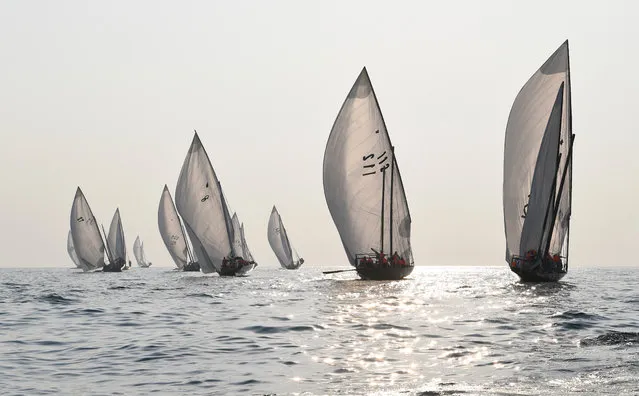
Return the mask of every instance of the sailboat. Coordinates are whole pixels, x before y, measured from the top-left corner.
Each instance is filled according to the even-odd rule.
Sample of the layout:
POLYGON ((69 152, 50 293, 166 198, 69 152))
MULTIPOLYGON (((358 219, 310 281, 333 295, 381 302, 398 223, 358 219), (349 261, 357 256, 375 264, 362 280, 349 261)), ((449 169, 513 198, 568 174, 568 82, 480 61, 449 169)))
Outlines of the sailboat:
POLYGON ((178 269, 182 271, 200 271, 200 267, 189 247, 178 213, 168 188, 165 184, 161 197, 158 210, 158 222, 159 230, 165 245, 168 250, 178 269))
POLYGON ((341 239, 349 261, 362 279, 375 280, 399 280, 413 272, 414 264, 410 241, 411 219, 403 185, 393 146, 366 68, 363 68, 341 108, 333 125, 325 150, 323 166, 323 180, 326 202, 341 239))
POLYGON ((70 215, 70 228, 73 247, 81 268, 85 271, 92 271, 104 267, 104 259, 105 245, 96 220, 86 199, 80 187, 78 187, 73 202, 70 215))
POLYGON ((137 236, 133 246, 133 250, 134 256, 137 262, 139 267, 146 268, 150 267, 153 264, 147 260, 144 250, 143 242, 141 242, 140 238, 141 237, 137 236))
POLYGON ((304 260, 298 256, 294 257, 294 250, 291 245, 280 215, 274 205, 269 219, 267 237, 271 247, 279 261, 282 268, 291 270, 298 269, 304 262, 304 260))
POLYGON ((107 245, 107 251, 110 255, 109 264, 105 265, 102 272, 121 272, 126 263, 126 248, 125 239, 119 208, 117 208, 111 222, 108 235, 106 239, 107 245))
POLYGON ((91 270, 83 264, 79 259, 75 251, 73 243, 73 238, 71 230, 69 230, 67 242, 67 251, 70 257, 76 266, 77 268, 81 269, 85 272, 91 270))
POLYGON ((242 256, 244 252, 235 243, 235 232, 227 203, 224 197, 221 185, 196 131, 193 140, 182 167, 176 188, 175 199, 176 207, 183 221, 192 244, 193 249, 203 273, 211 273, 216 272, 222 275, 243 275, 255 267, 255 263, 242 256))
POLYGON ((566 40, 535 73, 522 88, 514 102, 508 119, 505 138, 503 199, 506 242, 506 260, 511 270, 517 274, 522 281, 558 281, 567 273, 572 195, 572 153, 575 136, 572 132, 571 92, 568 39, 566 40))

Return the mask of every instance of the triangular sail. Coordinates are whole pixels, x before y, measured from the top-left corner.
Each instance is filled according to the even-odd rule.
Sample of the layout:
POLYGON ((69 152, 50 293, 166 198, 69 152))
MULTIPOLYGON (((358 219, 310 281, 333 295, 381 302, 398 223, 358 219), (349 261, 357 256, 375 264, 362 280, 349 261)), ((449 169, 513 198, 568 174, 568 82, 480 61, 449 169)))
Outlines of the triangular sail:
POLYGON ((76 266, 76 267, 84 270, 88 270, 88 268, 82 264, 82 263, 77 256, 74 249, 72 232, 69 230, 67 242, 67 251, 70 257, 76 266))
POLYGON ((244 251, 244 245, 242 239, 241 225, 238 217, 235 212, 232 217, 233 237, 233 252, 235 257, 241 257, 246 260, 247 259, 246 254, 244 251))
POLYGON ((395 251, 409 263, 413 262, 410 240, 411 219, 402 181, 394 152, 380 108, 367 72, 364 67, 349 93, 336 119, 330 134, 325 151, 323 169, 324 192, 328 207, 341 239, 350 262, 355 266, 357 254, 370 254, 372 249, 388 252, 395 251))
POLYGON ((554 211, 554 201, 558 160, 559 140, 561 128, 561 115, 563 99, 563 83, 559 89, 540 147, 531 184, 531 189, 522 230, 519 255, 523 256, 530 250, 539 251, 544 247, 551 230, 547 229, 552 224, 551 217, 554 211))
POLYGON ((74 199, 70 215, 70 225, 75 251, 80 263, 88 269, 92 270, 100 268, 104 266, 104 254, 105 246, 95 218, 85 197, 80 188, 78 186, 74 199))
MULTIPOLYGON (((504 174, 503 197, 505 231, 507 243, 506 258, 507 262, 511 262, 512 256, 521 254, 525 249, 521 245, 525 218, 534 174, 543 138, 550 119, 560 86, 564 83, 561 117, 561 125, 559 151, 561 156, 558 168, 557 180, 561 179, 564 169, 567 169, 566 184, 560 200, 559 210, 552 234, 552 241, 549 253, 558 255, 562 249, 569 225, 571 198, 571 165, 566 167, 570 138, 572 134, 571 102, 569 66, 568 41, 565 41, 527 82, 519 92, 513 104, 507 123, 504 151, 504 174)), ((556 192, 560 183, 556 183, 556 192)))
POLYGON ((240 227, 241 238, 242 242, 243 250, 245 255, 244 259, 250 262, 254 262, 254 259, 246 241, 243 223, 242 223, 240 227))
POLYGON ((172 198, 167 186, 165 184, 160 201, 158 211, 158 226, 165 245, 176 265, 180 270, 189 262, 187 242, 180 221, 179 217, 172 198))
POLYGON ((222 265, 223 259, 232 253, 232 242, 229 237, 229 232, 225 215, 225 204, 222 197, 217 177, 206 152, 196 132, 183 165, 176 188, 175 201, 177 209, 184 222, 187 232, 192 243, 194 252, 198 259, 202 272, 207 273, 219 271, 222 265))
POLYGON ((134 256, 138 265, 138 266, 143 267, 144 263, 142 254, 141 249, 141 241, 139 237, 140 236, 137 236, 134 242, 133 249, 134 256))
POLYGON ((112 250, 113 258, 116 262, 119 258, 126 263, 126 248, 125 239, 120 213, 118 207, 115 212, 110 225, 108 237, 108 244, 111 250, 112 250))
POLYGON ((294 265, 294 261, 291 247, 281 218, 275 206, 274 205, 269 219, 267 236, 269 243, 277 258, 283 268, 290 268, 294 265))

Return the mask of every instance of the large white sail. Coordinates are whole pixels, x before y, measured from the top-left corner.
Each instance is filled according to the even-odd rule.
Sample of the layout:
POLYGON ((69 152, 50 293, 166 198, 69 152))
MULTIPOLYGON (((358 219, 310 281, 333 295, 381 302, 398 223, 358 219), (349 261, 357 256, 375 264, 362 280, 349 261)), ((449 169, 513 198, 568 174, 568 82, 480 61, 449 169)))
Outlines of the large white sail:
POLYGON ((126 263, 126 249, 125 238, 121 219, 120 215, 119 208, 117 208, 112 219, 110 226, 107 240, 110 249, 113 256, 113 260, 116 261, 120 259, 126 263))
POLYGON ((83 271, 87 271, 89 269, 85 266, 84 266, 77 256, 74 249, 72 233, 71 230, 69 230, 67 242, 67 251, 70 257, 76 266, 76 267, 85 270, 83 271))
POLYGON ((96 220, 86 199, 80 188, 78 186, 74 199, 70 215, 70 227, 72 235, 74 248, 77 256, 81 264, 85 266, 88 270, 92 270, 100 268, 104 266, 104 244, 96 220))
POLYGON ((356 254, 370 254, 372 249, 389 253, 396 252, 409 263, 413 262, 410 240, 411 226, 411 219, 402 181, 394 152, 380 108, 367 72, 365 67, 351 89, 335 121, 328 140, 324 156, 323 171, 324 192, 329 210, 340 235, 345 250, 351 264, 356 265, 356 254))
POLYGON ((522 230, 519 255, 524 256, 529 250, 541 251, 550 232, 548 228, 553 223, 551 218, 553 214, 557 167, 560 131, 561 131, 561 115, 563 99, 563 83, 556 96, 556 101, 547 124, 546 131, 542 140, 536 163, 531 185, 531 189, 522 230))
MULTIPOLYGON (((529 208, 529 198, 533 189, 533 178, 543 139, 550 121, 560 87, 564 84, 560 122, 559 141, 560 163, 554 167, 559 169, 557 180, 561 180, 564 170, 566 170, 565 186, 559 199, 559 208, 554 226, 549 253, 554 254, 561 253, 568 229, 571 207, 572 163, 566 164, 572 133, 571 100, 568 41, 566 40, 533 75, 522 88, 515 99, 507 122, 504 153, 504 174, 503 197, 505 232, 507 241, 506 260, 510 263, 512 256, 525 254, 527 247, 522 246, 522 240, 529 240, 522 233, 529 208)), ((555 191, 559 190, 559 181, 555 191)))
POLYGON ((282 267, 286 269, 291 268, 294 264, 293 253, 283 224, 280 216, 275 206, 274 205, 269 219, 267 236, 269 243, 282 267))
POLYGON ((165 245, 177 267, 181 270, 188 262, 188 251, 186 238, 183 231, 177 211, 168 188, 165 184, 160 201, 158 211, 158 222, 159 230, 165 245))
POLYGON ((205 150, 196 132, 182 168, 176 188, 175 201, 177 209, 184 222, 188 234, 202 271, 206 273, 216 272, 221 269, 223 259, 232 255, 232 229, 228 229, 229 220, 226 212, 226 205, 223 199, 218 179, 205 150))

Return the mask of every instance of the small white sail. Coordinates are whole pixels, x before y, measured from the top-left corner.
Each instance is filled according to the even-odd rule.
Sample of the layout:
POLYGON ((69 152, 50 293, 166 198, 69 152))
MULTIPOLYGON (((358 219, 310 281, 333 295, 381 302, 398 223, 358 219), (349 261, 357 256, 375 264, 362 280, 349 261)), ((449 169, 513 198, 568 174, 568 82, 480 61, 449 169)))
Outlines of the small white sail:
POLYGON ((243 249, 245 255, 247 256, 243 258, 247 261, 251 262, 255 261, 250 250, 247 244, 245 236, 243 222, 240 227, 240 231, 243 249))
POLYGON ((165 184, 162 194, 158 210, 158 226, 165 245, 177 267, 181 270, 188 262, 188 250, 186 238, 183 231, 177 211, 170 193, 167 186, 165 184))
POLYGON ((140 236, 137 236, 134 242, 133 249, 134 256, 139 267, 146 267, 146 265, 144 261, 141 246, 141 241, 139 237, 140 236))
POLYGON ((120 215, 119 208, 117 208, 112 219, 110 226, 107 240, 110 249, 113 256, 113 261, 121 260, 126 263, 126 249, 125 238, 121 219, 120 215))
POLYGON ((83 193, 78 186, 74 199, 70 215, 70 226, 75 252, 81 264, 89 270, 94 270, 104 266, 104 254, 105 246, 95 218, 83 193))
POLYGON ((233 235, 233 250, 236 257, 241 257, 246 260, 248 260, 246 253, 244 251, 244 245, 242 240, 241 225, 238 217, 235 212, 232 217, 233 235))
POLYGON ((286 269, 294 267, 294 260, 292 251, 288 237, 280 216, 275 206, 274 205, 269 219, 267 236, 270 245, 282 267, 286 269))
MULTIPOLYGON (((558 165, 556 159, 548 158, 552 163, 547 165, 558 170, 556 180, 561 180, 564 170, 566 171, 565 184, 561 196, 557 197, 559 206, 549 251, 551 255, 561 253, 568 230, 571 208, 572 162, 567 163, 572 134, 571 96, 568 40, 566 40, 531 77, 522 88, 515 99, 507 121, 504 151, 504 170, 503 193, 504 221, 507 247, 506 252, 506 261, 510 264, 513 256, 522 255, 536 243, 529 241, 538 239, 538 235, 533 235, 523 227, 538 229, 533 234, 541 234, 538 215, 530 214, 536 204, 532 201, 534 194, 533 179, 537 172, 538 164, 542 151, 558 153, 554 147, 541 148, 547 133, 559 134, 559 152, 561 157, 558 165), (561 102, 562 106, 559 116, 552 114, 557 107, 557 95, 563 83, 561 102), (560 131, 556 130, 557 118, 560 123, 560 131), (527 221, 529 225, 524 226, 527 221)), ((555 193, 559 191, 559 182, 556 182, 555 193)), ((545 202, 544 208, 549 204, 545 202)))
POLYGON ((356 254, 372 254, 371 248, 389 254, 396 252, 408 263, 413 264, 412 248, 410 243, 411 219, 403 184, 394 152, 380 108, 367 72, 365 67, 353 85, 339 112, 331 131, 325 150, 323 166, 323 178, 325 198, 331 215, 340 235, 342 242, 351 265, 356 265, 356 254))
POLYGON ((89 269, 85 266, 84 266, 77 256, 73 244, 73 239, 72 235, 71 230, 69 230, 67 242, 67 250, 70 257, 76 266, 76 267, 81 269, 85 271, 89 269))
POLYGON ((224 258, 229 257, 232 253, 233 232, 230 220, 217 177, 206 152, 196 132, 182 167, 176 188, 175 199, 176 207, 183 221, 192 244, 194 253, 197 258, 203 273, 217 272, 221 269, 224 258))

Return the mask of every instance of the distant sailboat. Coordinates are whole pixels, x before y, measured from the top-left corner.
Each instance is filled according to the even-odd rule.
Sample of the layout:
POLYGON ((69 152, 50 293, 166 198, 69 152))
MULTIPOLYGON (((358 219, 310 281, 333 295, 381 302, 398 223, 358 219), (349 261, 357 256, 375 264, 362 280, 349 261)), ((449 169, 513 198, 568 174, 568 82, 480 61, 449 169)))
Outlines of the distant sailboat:
POLYGON ((326 146, 323 165, 323 177, 325 197, 331 215, 340 235, 348 260, 362 279, 381 280, 397 280, 408 276, 414 268, 412 251, 410 241, 411 219, 402 180, 393 147, 375 94, 365 67, 351 89, 335 121, 326 146))
POLYGON ((106 272, 121 272, 126 263, 126 246, 124 233, 120 213, 118 208, 115 212, 110 225, 107 240, 107 249, 111 254, 112 260, 109 264, 104 266, 103 271, 106 272))
POLYGON ((98 225, 89 205, 81 189, 78 186, 74 199, 70 215, 70 227, 72 238, 72 242, 74 250, 81 267, 85 271, 89 271, 96 270, 104 266, 104 258, 105 246, 98 225))
POLYGON ((178 269, 184 271, 200 271, 200 267, 189 248, 188 242, 172 198, 167 186, 165 184, 159 204, 158 215, 158 222, 159 230, 165 245, 168 250, 178 269))
POLYGON ((133 250, 134 256, 137 262, 139 267, 146 268, 150 267, 153 264, 147 260, 144 250, 143 241, 142 243, 138 235, 133 245, 133 250))
POLYGON ((568 271, 569 234, 572 198, 572 150, 575 136, 572 132, 571 90, 568 40, 566 40, 525 84, 515 99, 508 120, 505 137, 503 198, 506 241, 506 260, 512 270, 524 281, 559 281, 568 271))
POLYGON ((183 221, 192 244, 193 249, 203 273, 211 273, 216 272, 222 275, 237 275, 244 274, 253 269, 256 265, 242 256, 244 250, 238 248, 234 245, 235 237, 232 219, 218 179, 207 154, 196 132, 181 170, 176 188, 175 201, 177 209, 183 221))
POLYGON ((291 270, 298 269, 304 262, 303 258, 294 257, 294 248, 293 250, 280 215, 274 205, 269 219, 267 237, 271 247, 279 261, 282 268, 291 270))
POLYGON ((84 265, 83 264, 79 259, 75 251, 73 243, 73 239, 71 230, 69 230, 67 242, 67 251, 70 257, 76 266, 78 268, 83 270, 84 271, 89 271, 90 269, 84 265))

